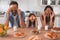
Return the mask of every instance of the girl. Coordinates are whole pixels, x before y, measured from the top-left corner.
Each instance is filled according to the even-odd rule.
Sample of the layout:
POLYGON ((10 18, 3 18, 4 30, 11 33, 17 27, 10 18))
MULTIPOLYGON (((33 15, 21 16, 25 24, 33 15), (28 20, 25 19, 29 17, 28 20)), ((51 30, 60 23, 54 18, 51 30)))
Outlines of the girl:
POLYGON ((32 13, 28 16, 27 25, 26 23, 27 26, 25 27, 37 27, 38 23, 37 25, 37 20, 36 16, 32 13))

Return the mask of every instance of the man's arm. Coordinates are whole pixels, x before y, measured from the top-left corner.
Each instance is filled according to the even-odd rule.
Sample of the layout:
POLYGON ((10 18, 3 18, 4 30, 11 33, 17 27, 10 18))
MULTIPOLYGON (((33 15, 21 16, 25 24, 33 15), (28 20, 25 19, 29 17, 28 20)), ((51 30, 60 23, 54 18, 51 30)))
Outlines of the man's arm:
POLYGON ((5 26, 8 26, 9 24, 9 14, 7 12, 6 15, 5 26))
POLYGON ((24 22, 22 17, 21 12, 22 11, 18 10, 19 19, 20 21, 20 25, 21 27, 25 27, 25 22, 24 22))
POLYGON ((6 11, 6 13, 5 17, 6 15, 5 19, 4 28, 5 30, 8 29, 9 23, 9 15, 6 11))
POLYGON ((9 25, 9 17, 11 9, 9 8, 6 13, 6 16, 4 25, 4 29, 7 29, 9 25))
POLYGON ((21 15, 24 22, 25 22, 25 16, 24 12, 21 12, 21 15))

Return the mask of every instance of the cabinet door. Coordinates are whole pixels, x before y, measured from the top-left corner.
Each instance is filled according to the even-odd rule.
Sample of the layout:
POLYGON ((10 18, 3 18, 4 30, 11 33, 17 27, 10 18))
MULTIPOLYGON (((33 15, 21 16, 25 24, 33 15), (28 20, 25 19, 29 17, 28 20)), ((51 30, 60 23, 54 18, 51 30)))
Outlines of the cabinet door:
POLYGON ((46 0, 42 0, 42 5, 47 5, 48 1, 46 0))
POLYGON ((58 0, 58 5, 60 5, 60 0, 58 0))
MULTIPOLYGON (((56 5, 56 0, 50 0, 50 5, 56 5)), ((49 2, 49 1, 48 0, 48 2, 49 2)))
POLYGON ((55 3, 58 1, 56 0, 40 0, 40 4, 43 6, 49 5, 54 6, 58 3, 55 3))

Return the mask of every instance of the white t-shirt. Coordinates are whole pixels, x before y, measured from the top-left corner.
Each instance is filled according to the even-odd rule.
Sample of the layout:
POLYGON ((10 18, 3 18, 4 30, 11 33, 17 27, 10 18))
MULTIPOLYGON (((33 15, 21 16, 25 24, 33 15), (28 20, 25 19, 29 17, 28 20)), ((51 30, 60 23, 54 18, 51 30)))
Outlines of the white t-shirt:
POLYGON ((17 26, 16 17, 17 16, 13 16, 14 18, 14 25, 12 26, 17 26))

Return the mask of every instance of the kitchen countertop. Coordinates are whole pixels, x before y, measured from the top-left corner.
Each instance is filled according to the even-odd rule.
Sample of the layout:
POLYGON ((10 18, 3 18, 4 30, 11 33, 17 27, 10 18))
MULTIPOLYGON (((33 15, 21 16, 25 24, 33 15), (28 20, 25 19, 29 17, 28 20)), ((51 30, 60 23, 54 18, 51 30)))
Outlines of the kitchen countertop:
MULTIPOLYGON (((37 35, 35 34, 33 34, 32 31, 34 28, 20 28, 19 27, 18 32, 25 32, 26 36, 23 38, 17 38, 13 36, 14 32, 12 29, 9 29, 8 31, 8 35, 5 37, 0 37, 0 40, 28 40, 29 37, 33 35, 37 35)), ((40 34, 38 34, 42 39, 43 40, 48 40, 48 39, 44 37, 44 34, 47 32, 42 30, 40 34)), ((57 40, 60 40, 60 34, 58 32, 58 36, 57 40)))
MULTIPOLYGON (((60 17, 60 14, 55 14, 56 17, 60 17)), ((0 17, 4 17, 4 13, 3 15, 0 15, 0 17)), ((37 17, 40 17, 38 13, 37 17)), ((27 17, 28 17, 28 15, 24 15, 27 17)))

